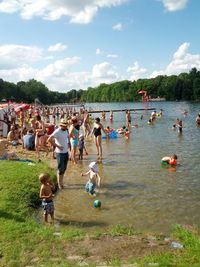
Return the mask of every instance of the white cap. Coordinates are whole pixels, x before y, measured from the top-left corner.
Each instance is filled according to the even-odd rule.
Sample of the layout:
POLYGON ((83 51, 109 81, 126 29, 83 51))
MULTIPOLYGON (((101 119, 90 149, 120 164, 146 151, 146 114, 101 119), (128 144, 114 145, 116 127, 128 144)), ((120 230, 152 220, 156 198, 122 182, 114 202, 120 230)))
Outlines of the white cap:
POLYGON ((98 167, 96 163, 97 162, 92 162, 89 164, 89 168, 94 170, 94 172, 98 172, 98 167))

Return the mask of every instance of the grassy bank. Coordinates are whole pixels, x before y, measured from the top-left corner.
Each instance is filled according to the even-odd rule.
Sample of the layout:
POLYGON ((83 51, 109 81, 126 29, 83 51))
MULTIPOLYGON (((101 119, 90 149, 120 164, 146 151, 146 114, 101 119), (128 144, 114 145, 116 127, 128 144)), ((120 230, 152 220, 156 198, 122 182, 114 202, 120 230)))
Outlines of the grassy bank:
POLYGON ((41 204, 38 197, 40 185, 38 178, 39 173, 44 172, 49 172, 55 181, 55 171, 49 169, 48 165, 43 163, 37 163, 33 166, 23 162, 1 161, 0 164, 0 266, 13 267, 34 266, 38 267, 47 266, 80 266, 80 263, 90 266, 104 265, 121 266, 124 261, 135 266, 193 266, 200 267, 200 240, 198 234, 180 226, 177 226, 172 236, 167 239, 163 236, 157 236, 137 234, 132 228, 118 225, 107 231, 107 233, 94 233, 88 237, 86 230, 81 229, 68 226, 65 229, 54 226, 46 226, 37 221, 33 216, 34 208, 41 204), (174 240, 184 245, 182 249, 171 248, 171 242, 174 240))

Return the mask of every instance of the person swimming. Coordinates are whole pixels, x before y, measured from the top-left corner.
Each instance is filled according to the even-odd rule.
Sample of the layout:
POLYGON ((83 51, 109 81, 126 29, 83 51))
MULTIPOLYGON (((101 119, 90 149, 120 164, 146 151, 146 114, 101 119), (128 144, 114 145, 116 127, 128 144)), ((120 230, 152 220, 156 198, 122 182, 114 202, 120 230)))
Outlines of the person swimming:
POLYGON ((176 154, 175 154, 171 156, 166 156, 161 159, 161 163, 166 163, 170 165, 174 165, 173 166, 177 165, 177 160, 178 158, 176 154))

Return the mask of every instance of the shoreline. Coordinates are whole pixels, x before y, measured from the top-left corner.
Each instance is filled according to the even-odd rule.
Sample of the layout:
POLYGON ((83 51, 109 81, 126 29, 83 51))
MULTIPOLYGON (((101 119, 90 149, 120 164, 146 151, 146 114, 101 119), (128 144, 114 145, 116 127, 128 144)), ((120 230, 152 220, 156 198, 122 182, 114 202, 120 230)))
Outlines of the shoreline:
POLYGON ((0 167, 1 190, 0 201, 1 205, 0 210, 0 222, 1 240, 5 243, 1 250, 0 266, 68 266, 72 267, 85 265, 90 266, 126 266, 123 264, 128 264, 135 267, 150 266, 149 264, 158 264, 155 266, 186 266, 185 263, 190 262, 200 263, 200 258, 193 248, 200 247, 198 232, 191 228, 177 226, 175 231, 171 236, 166 236, 162 234, 148 233, 139 233, 132 227, 117 224, 106 231, 95 231, 88 233, 87 227, 72 227, 69 223, 64 229, 55 223, 54 225, 47 225, 41 224, 33 217, 33 209, 31 203, 39 200, 38 190, 40 185, 38 179, 38 174, 42 171, 50 171, 55 179, 55 170, 50 169, 49 162, 35 162, 35 166, 29 165, 23 162, 3 161, 0 167), (174 246, 180 246, 181 248, 172 247, 174 246), (6 168, 7 172, 3 173, 6 168))

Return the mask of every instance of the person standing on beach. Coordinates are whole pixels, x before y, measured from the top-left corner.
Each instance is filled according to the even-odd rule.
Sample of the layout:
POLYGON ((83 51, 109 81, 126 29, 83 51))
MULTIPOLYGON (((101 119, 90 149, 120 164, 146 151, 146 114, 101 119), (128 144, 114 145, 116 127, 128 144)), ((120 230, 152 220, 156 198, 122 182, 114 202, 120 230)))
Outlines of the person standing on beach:
POLYGON ((39 195, 42 200, 42 204, 44 211, 44 222, 47 223, 48 223, 48 215, 50 214, 52 222, 54 221, 54 213, 53 192, 55 189, 55 187, 53 183, 50 178, 50 175, 47 173, 43 173, 39 175, 39 179, 41 183, 40 192, 40 194, 39 195))
POLYGON ((102 135, 101 130, 103 130, 106 135, 108 135, 105 131, 103 126, 100 122, 100 118, 98 117, 96 118, 95 119, 94 125, 93 127, 92 134, 94 134, 94 140, 97 150, 97 154, 99 159, 101 160, 102 158, 102 145, 101 141, 102 139, 102 135))
POLYGON ((76 155, 77 148, 79 143, 79 128, 80 128, 78 124, 78 121, 76 116, 73 116, 71 120, 72 125, 71 123, 69 130, 69 134, 71 149, 71 159, 74 164, 78 163, 77 162, 76 155))
POLYGON ((59 189, 63 189, 64 187, 63 180, 65 171, 66 171, 69 157, 68 152, 69 136, 67 127, 68 125, 67 121, 65 119, 61 119, 59 126, 49 137, 47 141, 51 143, 51 145, 55 147, 55 150, 57 162, 57 180, 59 189))

